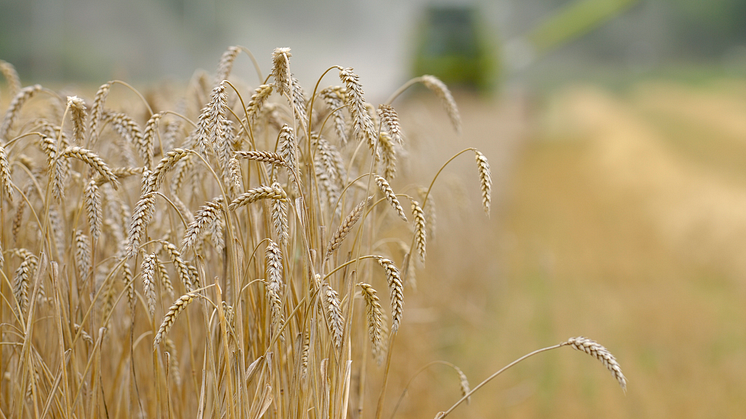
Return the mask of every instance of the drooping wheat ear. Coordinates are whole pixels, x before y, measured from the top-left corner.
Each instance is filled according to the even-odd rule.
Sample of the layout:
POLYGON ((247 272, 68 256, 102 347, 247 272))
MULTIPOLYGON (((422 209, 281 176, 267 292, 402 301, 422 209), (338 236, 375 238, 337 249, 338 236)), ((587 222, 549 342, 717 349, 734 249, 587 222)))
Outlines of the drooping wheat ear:
MULTIPOLYGON (((278 238, 280 242, 280 244, 287 245, 289 238, 289 231, 286 200, 280 199, 274 199, 272 202, 271 217, 272 215, 273 224, 278 238)), ((273 183, 273 189, 280 186, 278 183, 275 187, 273 183)))
POLYGON ((285 162, 282 156, 278 153, 266 151, 261 151, 257 150, 245 151, 241 150, 235 152, 235 158, 247 159, 260 162, 267 163, 275 165, 285 166, 285 162))
POLYGON ((338 294, 325 279, 321 286, 322 303, 325 309, 329 330, 332 336, 333 341, 336 348, 340 348, 342 343, 344 327, 344 319, 342 313, 338 294))
MULTIPOLYGON (((459 368, 457 366, 453 365, 454 370, 456 371, 459 377, 460 386, 462 397, 466 396, 470 391, 470 386, 467 377, 463 371, 459 368)), ((470 397, 467 397, 466 401, 468 405, 470 402, 470 397)))
POLYGON ((353 119, 353 132, 358 141, 366 141, 374 155, 378 158, 376 143, 377 135, 370 115, 366 109, 363 89, 359 81, 359 77, 354 73, 352 68, 340 69, 339 76, 346 87, 346 103, 353 119))
POLYGON ((196 294, 188 293, 183 295, 170 307, 159 328, 154 340, 154 350, 156 350, 158 346, 173 325, 176 319, 187 307, 191 303, 198 297, 196 294))
POLYGON ((365 208, 370 201, 372 197, 368 197, 357 205, 345 218, 341 223, 330 240, 327 246, 327 251, 325 255, 325 259, 328 259, 337 248, 339 248, 342 243, 353 227, 360 218, 365 208))
POLYGON ((215 84, 218 84, 227 79, 230 74, 235 60, 237 56, 240 52, 241 48, 237 46, 231 46, 225 51, 221 57, 216 74, 215 80, 215 84))
POLYGON ((80 230, 74 230, 75 248, 76 248, 75 255, 75 262, 77 266, 80 280, 84 282, 86 281, 91 271, 91 248, 88 241, 88 237, 80 230))
POLYGON ((90 345, 94 345, 94 342, 91 336, 83 329, 81 325, 80 325, 76 323, 74 325, 74 331, 76 334, 79 333, 83 341, 90 345))
POLYGON ((420 205, 416 200, 412 200, 412 211, 415 221, 415 245, 420 263, 424 264, 426 253, 426 246, 427 236, 426 223, 424 213, 420 205))
POLYGON ((399 216, 401 218, 406 222, 407 220, 404 210, 390 185, 386 179, 378 175, 375 175, 375 180, 379 188, 391 206, 392 206, 399 216))
POLYGON ((344 105, 346 98, 346 88, 339 86, 335 86, 331 87, 328 87, 320 91, 319 95, 327 106, 333 113, 334 123, 334 128, 336 133, 339 137, 342 144, 347 144, 347 139, 346 124, 344 114, 341 109, 344 105))
POLYGON ((401 320, 403 309, 403 286, 400 274, 398 270, 392 261, 386 258, 377 255, 376 259, 381 266, 385 269, 386 273, 390 296, 392 316, 392 333, 397 333, 401 320))
POLYGON ((299 122, 302 127, 307 126, 307 119, 306 102, 305 93, 300 83, 296 78, 291 75, 291 93, 292 99, 291 104, 293 108, 296 120, 299 122))
POLYGON ((21 82, 19 77, 13 65, 3 60, 0 60, 0 72, 4 77, 8 86, 8 90, 10 97, 14 97, 20 91, 21 87, 21 82))
POLYGON ((272 329, 275 333, 282 328, 283 323, 281 290, 282 288, 282 255, 280 249, 276 243, 270 239, 265 252, 266 266, 266 274, 267 278, 266 283, 267 293, 267 297, 270 303, 272 329))
POLYGON ((91 237, 92 237, 94 241, 98 240, 102 228, 103 220, 101 198, 98 185, 93 179, 86 184, 84 191, 84 203, 90 228, 91 237))
POLYGON ((227 106, 227 99, 225 93, 225 87, 223 83, 220 83, 212 90, 209 103, 203 108, 198 119, 197 135, 196 140, 199 151, 204 154, 210 149, 215 147, 220 138, 223 129, 227 106))
POLYGON ((344 176, 344 169, 337 161, 342 159, 338 151, 326 140, 318 135, 319 134, 312 133, 312 143, 316 149, 320 160, 323 164, 324 169, 332 181, 339 183, 344 176))
POLYGON ((126 256, 121 260, 122 266, 122 276, 125 292, 127 296, 129 305, 131 308, 135 308, 135 297, 134 278, 128 262, 128 258, 126 256))
MULTIPOLYGON (((129 167, 121 167, 113 168, 112 172, 118 180, 124 179, 136 175, 142 175, 144 168, 142 167, 129 167)), ((99 187, 107 183, 109 181, 107 179, 97 174, 93 181, 97 187, 99 187)))
POLYGON ((430 75, 421 76, 422 83, 439 97, 447 113, 456 132, 460 134, 461 130, 461 120, 456 103, 449 89, 441 80, 434 76, 430 75))
POLYGON ((396 174, 396 165, 397 155, 395 146, 388 133, 382 131, 379 136, 379 142, 382 158, 380 163, 383 168, 384 177, 387 179, 393 180, 396 174))
POLYGON ((73 140, 75 144, 82 145, 85 134, 85 126, 87 114, 84 100, 76 96, 67 96, 67 105, 70 110, 72 122, 73 122, 73 140))
POLYGON ((489 163, 486 157, 480 151, 475 151, 475 156, 478 168, 482 198, 483 208, 489 217, 491 200, 491 189, 492 181, 489 163))
POLYGON ((186 289, 188 293, 197 288, 193 280, 190 266, 184 260, 175 245, 167 241, 161 240, 162 247, 170 256, 176 268, 179 278, 186 289))
POLYGON ((335 211, 335 217, 337 216, 337 211, 342 209, 338 205, 335 210, 335 206, 340 195, 340 191, 337 182, 333 182, 329 176, 328 172, 318 154, 314 160, 314 165, 317 181, 321 189, 326 196, 329 208, 335 211))
POLYGON ((154 315, 156 302, 155 281, 155 273, 156 265, 155 254, 145 254, 141 266, 141 275, 143 283, 143 289, 145 294, 148 310, 151 317, 154 315))
POLYGON ((38 263, 38 258, 29 252, 25 251, 22 253, 23 261, 16 270, 13 283, 14 285, 14 294, 20 308, 21 312, 25 317, 29 306, 29 292, 30 282, 36 270, 38 263))
POLYGON ((97 171, 99 175, 106 179, 115 189, 119 186, 119 182, 116 176, 102 158, 90 150, 79 147, 68 147, 60 156, 60 158, 74 157, 88 164, 92 168, 97 171))
POLYGON ((166 267, 156 254, 155 258, 156 272, 157 272, 164 289, 172 298, 174 290, 168 271, 166 267))
POLYGON ((273 66, 271 72, 280 94, 290 97, 292 85, 289 63, 289 57, 292 56, 290 48, 283 47, 285 48, 275 48, 272 54, 273 66))
POLYGON ((182 159, 189 155, 189 150, 178 148, 170 151, 162 158, 150 176, 150 179, 148 188, 153 192, 158 190, 165 174, 169 171, 182 159))
POLYGON ((222 211, 223 197, 218 197, 210 201, 206 202, 203 206, 201 206, 195 214, 194 221, 187 226, 182 245, 182 249, 185 250, 190 248, 195 245, 203 232, 205 231, 222 216, 222 211))
POLYGON ((126 257, 131 258, 139 251, 139 247, 146 229, 153 217, 155 210, 155 193, 149 193, 142 196, 138 201, 135 207, 134 213, 132 215, 129 229, 128 242, 126 250, 126 257))
POLYGON ((92 147, 98 139, 98 125, 104 110, 104 105, 110 89, 112 82, 108 82, 100 86, 94 98, 93 104, 91 109, 88 134, 89 136, 88 146, 92 147))
POLYGON ((0 126, 0 140, 8 141, 7 135, 15 119, 18 115, 22 106, 26 102, 37 93, 42 90, 42 86, 37 84, 23 88, 16 94, 11 102, 9 107, 5 114, 4 120, 0 126))
POLYGON ((386 351, 385 340, 385 336, 387 333, 382 307, 376 291, 372 286, 366 283, 358 283, 362 291, 366 306, 366 317, 369 335, 371 342, 372 348, 371 352, 378 365, 381 365, 386 351))
POLYGON ((246 107, 247 122, 253 126, 257 116, 259 115, 266 100, 272 93, 274 85, 270 83, 271 84, 264 84, 255 89, 254 93, 246 107))
POLYGON ((609 370, 618 382, 622 389, 626 392, 626 379, 622 372, 620 365, 612 354, 602 345, 590 339, 583 337, 574 337, 561 344, 562 346, 569 345, 575 349, 586 353, 594 357, 603 363, 605 367, 609 370))
POLYGON ((378 113, 383 123, 386 127, 393 141, 400 145, 404 143, 397 113, 392 106, 385 104, 381 104, 378 109, 378 113))
POLYGON ((168 368, 169 374, 171 379, 177 387, 181 387, 181 379, 179 363, 178 358, 178 354, 174 342, 170 339, 166 338, 164 342, 166 352, 169 354, 168 361, 168 368))
POLYGON ((13 190, 11 173, 10 169, 10 165, 4 145, 0 141, 0 182, 2 185, 2 189, 4 194, 9 202, 13 202, 13 190))
POLYGON ((144 160, 146 169, 152 169, 154 150, 156 140, 157 130, 162 114, 160 113, 154 113, 147 122, 141 138, 142 138, 141 143, 137 144, 137 148, 140 156, 144 160))
POLYGON ((277 183, 275 183, 271 186, 263 186, 252 189, 240 195, 231 202, 229 206, 229 210, 234 211, 239 208, 261 199, 266 199, 287 200, 287 194, 282 187, 277 183))

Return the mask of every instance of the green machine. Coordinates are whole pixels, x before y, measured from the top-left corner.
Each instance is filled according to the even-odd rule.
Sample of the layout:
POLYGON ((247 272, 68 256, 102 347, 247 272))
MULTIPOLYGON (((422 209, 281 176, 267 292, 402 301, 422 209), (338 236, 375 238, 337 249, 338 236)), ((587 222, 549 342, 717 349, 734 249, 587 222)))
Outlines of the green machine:
POLYGON ((524 66, 544 54, 589 32, 615 16, 627 10, 640 0, 578 0, 564 6, 523 35, 508 42, 505 48, 489 33, 486 22, 480 17, 478 7, 471 5, 430 5, 425 10, 416 35, 413 75, 431 74, 437 76, 448 85, 488 92, 496 87, 503 67, 501 51, 505 50, 509 58, 519 55, 519 63, 512 68, 524 66))

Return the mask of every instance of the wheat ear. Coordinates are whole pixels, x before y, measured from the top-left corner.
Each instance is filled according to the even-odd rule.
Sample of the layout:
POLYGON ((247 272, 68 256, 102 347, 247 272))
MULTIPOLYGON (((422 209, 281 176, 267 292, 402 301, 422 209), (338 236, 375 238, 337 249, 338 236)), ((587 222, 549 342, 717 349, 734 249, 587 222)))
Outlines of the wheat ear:
POLYGON ((381 120, 386 127, 393 141, 399 145, 403 144, 402 134, 397 112, 395 110, 391 105, 385 104, 380 104, 378 110, 378 115, 380 116, 381 120))
POLYGON ((377 137, 372 119, 365 106, 364 92, 360 83, 358 75, 354 73, 352 68, 345 68, 339 70, 339 77, 346 87, 346 103, 353 119, 353 131, 358 140, 367 142, 376 157, 378 157, 378 153, 376 149, 377 137))
POLYGON ((8 86, 8 91, 11 97, 14 97, 21 89, 21 82, 19 77, 13 65, 3 60, 0 60, 0 72, 4 77, 8 86))
POLYGON ((93 179, 86 184, 84 191, 84 202, 87 216, 90 228, 91 235, 94 241, 99 238, 103 223, 101 198, 99 190, 99 187, 93 179))
POLYGON ((450 91, 442 81, 436 77, 431 75, 423 75, 421 78, 423 84, 440 98, 447 113, 456 132, 460 134, 461 130, 461 120, 456 103, 450 91))
POLYGON ((265 252, 266 264, 266 272, 267 278, 266 282, 267 296, 270 303, 271 319, 272 328, 275 332, 281 329, 283 324, 281 288, 282 288, 282 256, 279 246, 270 239, 265 252))
POLYGON ((384 195, 386 199, 389 203, 395 210, 401 219, 402 218, 406 223, 407 218, 402 207, 393 190, 387 180, 379 175, 375 175, 375 180, 379 188, 384 195))
POLYGON ((225 51, 221 57, 216 74, 215 80, 215 84, 221 83, 222 81, 226 80, 231 72, 234 62, 237 56, 240 52, 241 48, 237 46, 231 46, 225 51))
POLYGON ((60 158, 73 157, 78 159, 86 163, 91 167, 98 172, 98 174, 107 180, 116 189, 119 184, 118 179, 102 158, 90 150, 79 147, 68 147, 60 156, 60 158))
POLYGON ((403 286, 400 274, 398 270, 392 261, 386 258, 377 255, 376 259, 381 266, 385 269, 386 273, 390 296, 392 316, 392 334, 397 332, 401 321, 403 309, 403 286))
POLYGON ((42 90, 42 86, 37 84, 35 85, 26 87, 21 89, 12 100, 8 110, 6 111, 4 119, 0 127, 0 140, 6 139, 7 135, 22 106, 26 102, 37 93, 42 90))
POLYGON ((90 115, 88 135, 89 135, 89 146, 92 146, 96 142, 98 134, 97 130, 98 128, 98 124, 102 116, 104 109, 104 104, 105 102, 111 87, 111 82, 107 82, 99 87, 95 96, 90 115))
POLYGON ((574 337, 563 343, 562 346, 569 345, 575 349, 586 353, 594 357, 603 363, 606 368, 610 371, 619 384, 622 389, 626 392, 626 378, 623 374, 620 366, 615 357, 602 345, 590 339, 583 337, 574 337))
POLYGON ((13 190, 11 174, 9 161, 7 156, 6 149, 0 141, 0 182, 2 185, 4 194, 7 198, 9 202, 13 202, 13 190))
POLYGON ((222 214, 222 209, 223 197, 218 197, 204 204, 195 214, 194 221, 187 226, 182 246, 183 249, 188 249, 195 245, 201 234, 204 230, 217 221, 222 214))
POLYGON ((197 295, 193 293, 188 293, 181 296, 169 309, 161 324, 157 333, 154 339, 154 350, 155 350, 173 325, 179 314, 185 310, 189 304, 193 302, 197 295))
POLYGON ((424 263, 426 255, 426 248, 427 234, 425 217, 423 210, 420 205, 416 200, 412 200, 411 207, 412 205, 412 211, 415 221, 415 243, 418 256, 420 263, 424 263))
POLYGON ((155 277, 156 263, 155 254, 145 254, 141 266, 141 275, 143 283, 143 289, 145 294, 148 310, 151 317, 155 314, 156 297, 155 286, 155 277))
POLYGON ((352 228, 361 217, 364 209, 371 198, 371 196, 357 205, 347 216, 341 223, 330 240, 327 246, 327 251, 325 255, 325 259, 328 259, 335 250, 340 246, 352 228))
POLYGON ((67 101, 67 105, 70 110, 73 124, 73 141, 77 144, 82 144, 85 133, 86 108, 84 100, 76 96, 68 96, 67 101))
POLYGON ((292 85, 289 63, 289 59, 292 55, 289 48, 283 47, 281 48, 275 48, 272 54, 273 65, 271 73, 281 94, 285 94, 289 96, 291 93, 292 85))
POLYGON ((372 347, 372 354, 379 366, 382 363, 386 349, 384 338, 387 332, 382 307, 376 291, 372 286, 366 283, 359 283, 366 306, 366 317, 369 335, 372 347))
POLYGON ((265 84, 256 88, 249 102, 246 106, 245 112, 246 112, 248 124, 253 125, 256 118, 261 111, 263 106, 267 99, 272 93, 274 85, 272 84, 265 84))
POLYGON ((230 203, 229 208, 233 212, 240 207, 247 205, 261 199, 272 199, 287 200, 287 194, 278 183, 274 183, 273 186, 263 186, 252 189, 238 196, 230 203))
POLYGON ((482 198, 483 208, 489 217, 491 200, 491 189, 492 181, 489 163, 486 157, 480 151, 475 151, 475 156, 478 168, 482 198))
POLYGON ((342 343, 344 326, 344 320, 340 305, 339 295, 325 279, 321 285, 322 301, 326 311, 330 332, 332 336, 335 347, 340 348, 342 343))

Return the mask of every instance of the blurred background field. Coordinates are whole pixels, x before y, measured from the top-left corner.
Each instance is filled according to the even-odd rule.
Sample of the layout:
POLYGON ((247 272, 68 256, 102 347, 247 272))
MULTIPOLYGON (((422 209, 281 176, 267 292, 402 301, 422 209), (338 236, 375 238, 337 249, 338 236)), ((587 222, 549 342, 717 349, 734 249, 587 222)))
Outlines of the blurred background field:
MULTIPOLYGON (((453 417, 558 418, 681 418, 742 417, 746 408, 746 170, 746 1, 649 0, 605 2, 611 13, 585 12, 578 6, 594 2, 555 0, 503 0, 472 3, 494 55, 493 90, 477 92, 472 88, 454 90, 465 123, 461 137, 453 134, 435 98, 417 93, 396 104, 413 157, 407 172, 416 179, 429 179, 442 161, 466 146, 476 146, 491 160, 496 208, 488 221, 480 211, 476 172, 470 159, 458 160, 434 190, 438 213, 436 237, 430 242, 428 263, 417 279, 417 290, 408 290, 404 323, 395 350, 389 397, 392 407, 411 375, 432 360, 444 360, 461 366, 473 385, 522 354, 581 334, 596 340, 615 353, 630 383, 625 396, 604 368, 570 349, 551 352, 523 363, 491 383, 455 412, 453 417), (553 27, 556 43, 546 41, 553 27), (535 39, 546 39, 543 51, 535 39), (460 205, 464 196, 472 205, 460 205)), ((149 88, 161 88, 165 80, 177 86, 200 67, 211 71, 226 46, 240 44, 251 49, 267 71, 272 47, 291 46, 293 71, 309 86, 329 65, 355 66, 371 102, 379 103, 411 75, 421 21, 429 1, 325 2, 155 1, 112 2, 35 0, 30 2, 0 1, 0 58, 15 64, 25 85, 35 83, 93 92, 101 84, 115 77, 149 88)), ((448 368, 435 366, 415 379, 401 403, 397 417, 430 418, 459 398, 458 377, 448 368)), ((250 62, 242 56, 234 72, 256 85, 250 62)))

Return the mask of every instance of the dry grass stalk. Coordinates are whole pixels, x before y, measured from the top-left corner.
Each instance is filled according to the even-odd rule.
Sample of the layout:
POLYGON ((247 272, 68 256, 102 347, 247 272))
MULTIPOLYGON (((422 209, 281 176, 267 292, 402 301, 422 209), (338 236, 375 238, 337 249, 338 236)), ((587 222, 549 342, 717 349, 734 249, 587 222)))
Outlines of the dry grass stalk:
POLYGON ((379 256, 375 258, 381 266, 385 268, 390 295, 392 318, 392 326, 391 330, 394 334, 397 332, 400 325, 403 309, 403 285, 400 274, 393 262, 386 258, 379 256))
POLYGON ((16 118, 20 112, 21 107, 31 98, 40 91, 43 89, 40 85, 36 84, 36 85, 24 87, 14 97, 10 104, 9 109, 6 111, 5 116, 0 127, 0 141, 6 141, 10 139, 7 136, 16 118))
POLYGON ((411 206, 413 215, 415 220, 415 246, 417 251, 418 259, 422 265, 424 264, 426 255, 426 250, 427 234, 425 217, 423 210, 420 205, 416 200, 412 200, 411 206))
POLYGON ((475 151, 475 156, 478 168, 482 198, 483 208, 489 217, 491 200, 491 188, 492 182, 490 168, 487 158, 479 151, 475 151))
POLYGON ((421 78, 423 84, 440 98, 447 113, 456 132, 460 134, 461 130, 461 118, 455 101, 450 91, 442 81, 436 77, 431 75, 423 75, 421 78))
POLYGON ((345 218, 341 223, 330 240, 327 246, 327 250, 325 255, 325 259, 328 259, 336 249, 338 249, 352 228, 360 218, 371 197, 368 198, 359 203, 345 218))
POLYGON ((399 216, 401 218, 406 222, 407 218, 402 207, 393 190, 386 179, 378 175, 375 175, 375 180, 379 188, 384 195, 386 199, 389 203, 392 206, 399 216))
POLYGON ((73 124, 73 140, 75 144, 82 145, 85 134, 85 125, 87 114, 84 100, 75 96, 68 96, 67 101, 67 105, 70 110, 73 124))
POLYGON ((385 321, 381 304, 376 291, 372 286, 366 283, 359 283, 366 306, 366 318, 368 327, 369 337, 371 341, 371 353, 380 366, 386 353, 385 336, 387 333, 385 321))
POLYGON ((21 89, 21 82, 19 77, 13 65, 3 60, 0 60, 0 73, 4 76, 8 89, 9 96, 14 98, 21 89))
POLYGON ((275 183, 271 186, 263 186, 252 189, 238 196, 230 203, 229 208, 230 211, 234 211, 239 208, 262 199, 266 199, 287 200, 287 194, 278 183, 275 183))
POLYGON ((610 371, 619 384, 622 389, 626 392, 626 379, 622 372, 621 368, 615 357, 602 345, 590 339, 583 337, 574 337, 561 344, 562 346, 569 345, 575 349, 586 353, 594 357, 603 363, 606 368, 610 371))
POLYGON ((155 254, 145 254, 141 266, 141 275, 143 283, 143 288, 146 300, 148 311, 151 318, 155 313, 156 298, 155 285, 155 273, 156 265, 155 254))
POLYGON ((154 339, 154 350, 157 350, 158 345, 159 345, 173 325, 176 319, 194 300, 198 296, 192 293, 188 293, 183 295, 170 307, 159 328, 154 339))

